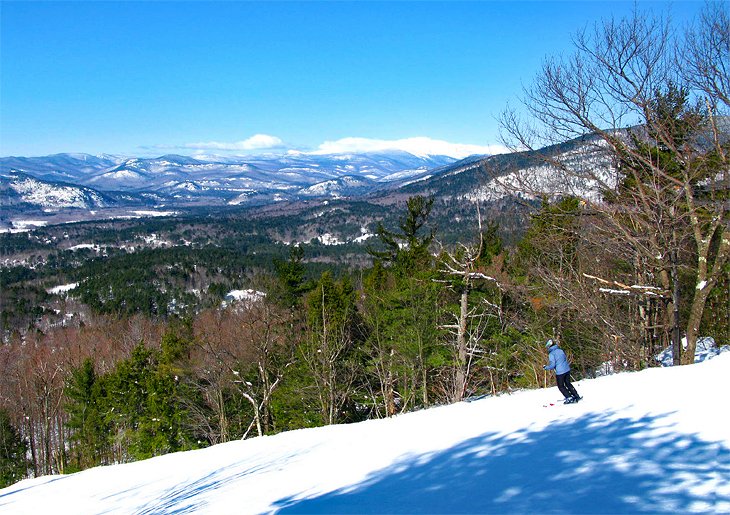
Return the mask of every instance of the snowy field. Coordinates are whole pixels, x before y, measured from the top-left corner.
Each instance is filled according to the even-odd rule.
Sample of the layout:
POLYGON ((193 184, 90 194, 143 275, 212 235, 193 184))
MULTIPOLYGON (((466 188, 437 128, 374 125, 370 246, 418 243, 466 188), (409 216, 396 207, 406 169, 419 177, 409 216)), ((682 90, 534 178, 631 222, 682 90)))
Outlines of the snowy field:
POLYGON ((50 476, 27 480, 0 491, 0 512, 11 514, 310 513, 647 513, 730 512, 730 430, 728 426, 727 394, 730 389, 730 352, 691 366, 660 368, 581 381, 575 384, 585 399, 578 404, 543 407, 561 398, 556 388, 528 391, 420 411, 390 419, 303 430, 223 444, 202 450, 172 454, 136 463, 98 468, 66 476, 50 476))

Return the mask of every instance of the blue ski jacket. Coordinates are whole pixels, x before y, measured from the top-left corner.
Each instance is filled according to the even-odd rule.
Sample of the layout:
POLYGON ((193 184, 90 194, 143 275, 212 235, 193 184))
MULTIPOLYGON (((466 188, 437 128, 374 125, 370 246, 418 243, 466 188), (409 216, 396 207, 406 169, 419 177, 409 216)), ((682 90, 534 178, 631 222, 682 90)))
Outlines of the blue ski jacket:
POLYGON ((555 370, 556 375, 561 375, 570 371, 570 367, 565 353, 558 345, 553 345, 549 351, 549 365, 544 366, 545 370, 555 370))

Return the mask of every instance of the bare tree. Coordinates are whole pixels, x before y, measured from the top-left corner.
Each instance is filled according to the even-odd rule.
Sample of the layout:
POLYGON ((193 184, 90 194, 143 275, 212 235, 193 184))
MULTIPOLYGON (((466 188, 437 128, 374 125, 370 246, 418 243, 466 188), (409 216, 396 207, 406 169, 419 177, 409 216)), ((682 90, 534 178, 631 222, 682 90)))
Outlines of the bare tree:
POLYGON ((341 281, 335 282, 327 271, 321 278, 317 288, 307 296, 308 319, 306 340, 300 348, 300 355, 308 367, 317 392, 322 419, 325 424, 334 424, 341 420, 341 410, 352 396, 355 383, 356 374, 349 357, 353 350, 353 325, 355 313, 354 293, 341 281))
POLYGON ((465 397, 474 362, 485 355, 486 351, 480 345, 487 327, 487 318, 501 314, 501 307, 484 298, 475 303, 470 297, 476 283, 490 282, 501 288, 497 279, 486 274, 483 269, 485 245, 481 214, 477 206, 477 214, 479 243, 475 245, 458 245, 455 251, 442 250, 441 266, 439 272, 444 279, 438 280, 448 285, 449 289, 457 291, 459 299, 459 310, 453 316, 453 323, 440 326, 452 335, 455 358, 454 373, 449 398, 450 402, 459 402, 465 397))
POLYGON ((509 107, 501 117, 504 142, 516 150, 534 150, 573 139, 573 149, 550 148, 540 154, 546 167, 533 167, 518 182, 543 195, 581 194, 596 223, 589 236, 606 241, 606 248, 620 248, 623 261, 641 268, 634 269, 631 281, 651 280, 651 286, 672 294, 668 307, 675 361, 679 364, 681 331, 687 337, 685 364, 692 361, 701 320, 710 290, 717 284, 730 254, 728 206, 728 124, 718 117, 717 108, 727 90, 727 46, 712 28, 727 21, 726 7, 718 5, 707 9, 700 27, 683 40, 677 37, 667 19, 635 11, 630 17, 596 24, 592 30, 579 31, 574 40, 575 52, 572 56, 548 59, 530 87, 525 88, 522 99, 523 113, 509 107), (679 288, 682 273, 694 276, 696 288, 688 295, 679 288), (679 68, 674 55, 686 55, 689 62, 679 68), (689 315, 682 321, 680 307, 687 305, 689 315))
POLYGON ((727 10, 727 5, 723 2, 714 2, 706 4, 697 24, 688 30, 686 36, 686 45, 678 56, 678 60, 682 66, 685 79, 704 94, 706 100, 715 102, 724 106, 726 111, 730 106, 730 17, 727 10))
POLYGON ((263 298, 255 301, 237 304, 228 309, 211 311, 200 316, 196 322, 197 347, 196 352, 196 366, 199 378, 197 385, 208 409, 213 413, 216 426, 211 426, 207 413, 193 406, 199 425, 213 442, 229 440, 231 433, 226 407, 226 390, 235 392, 250 404, 253 414, 252 420, 244 434, 244 438, 255 428, 259 437, 271 429, 271 417, 270 408, 272 395, 281 382, 294 357, 295 335, 291 334, 291 322, 289 314, 273 306, 263 298))

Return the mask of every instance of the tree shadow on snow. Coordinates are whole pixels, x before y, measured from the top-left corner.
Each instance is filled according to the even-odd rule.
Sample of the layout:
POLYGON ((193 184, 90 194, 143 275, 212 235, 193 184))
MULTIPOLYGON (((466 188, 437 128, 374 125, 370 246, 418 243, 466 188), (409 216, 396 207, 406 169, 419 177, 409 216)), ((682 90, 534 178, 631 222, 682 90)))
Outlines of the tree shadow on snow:
MULTIPOLYGON (((143 506, 135 508, 134 515, 173 514, 178 515, 194 513, 206 507, 207 502, 203 495, 220 489, 234 483, 240 479, 270 467, 271 462, 248 468, 243 468, 239 463, 234 463, 228 466, 220 468, 208 475, 188 482, 182 483, 168 490, 164 494, 143 506)), ((282 456, 278 461, 285 462, 294 455, 282 456)), ((123 497, 128 492, 119 492, 110 497, 123 497)), ((245 503, 240 508, 245 511, 245 503)))
POLYGON ((662 416, 627 419, 612 419, 608 416, 591 414, 568 422, 558 422, 547 428, 506 436, 487 433, 445 450, 427 455, 412 455, 373 475, 360 484, 312 498, 284 498, 275 504, 278 513, 601 513, 713 512, 730 502, 730 450, 717 443, 705 442, 695 437, 666 431, 659 437, 647 433, 667 425, 662 416), (717 486, 723 486, 724 493, 717 493, 717 486))

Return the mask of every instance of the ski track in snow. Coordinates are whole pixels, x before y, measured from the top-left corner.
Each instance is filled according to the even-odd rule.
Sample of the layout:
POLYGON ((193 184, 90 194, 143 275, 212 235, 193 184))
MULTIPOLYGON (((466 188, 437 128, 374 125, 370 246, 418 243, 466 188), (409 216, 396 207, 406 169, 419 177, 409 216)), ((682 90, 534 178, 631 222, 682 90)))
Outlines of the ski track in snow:
POLYGON ((526 391, 424 410, 384 420, 308 429, 223 444, 200 450, 171 454, 135 463, 97 468, 66 476, 48 476, 24 481, 0 491, 0 513, 31 514, 287 513, 645 513, 730 512, 730 440, 723 399, 730 388, 730 351, 693 366, 648 369, 637 373, 623 373, 574 383, 584 400, 577 404, 542 407, 560 397, 556 388, 526 391))

